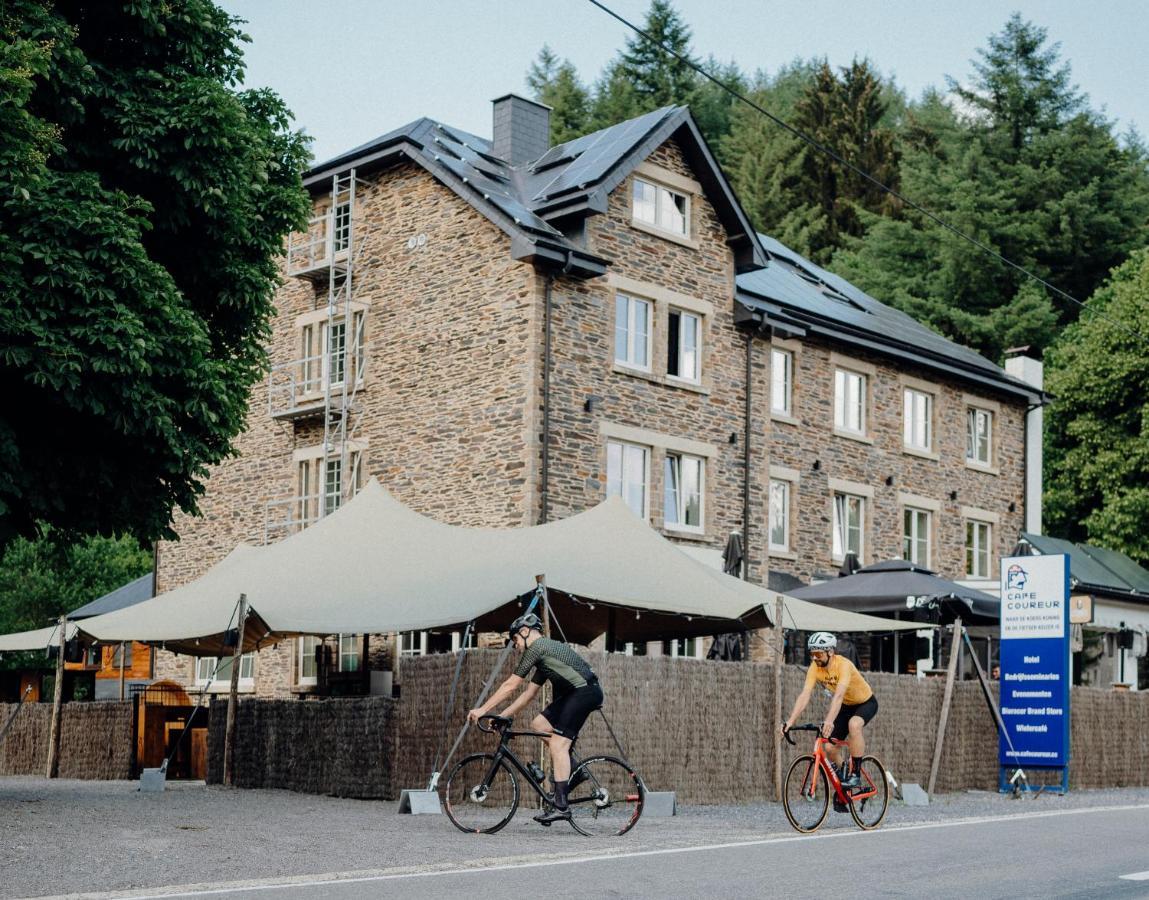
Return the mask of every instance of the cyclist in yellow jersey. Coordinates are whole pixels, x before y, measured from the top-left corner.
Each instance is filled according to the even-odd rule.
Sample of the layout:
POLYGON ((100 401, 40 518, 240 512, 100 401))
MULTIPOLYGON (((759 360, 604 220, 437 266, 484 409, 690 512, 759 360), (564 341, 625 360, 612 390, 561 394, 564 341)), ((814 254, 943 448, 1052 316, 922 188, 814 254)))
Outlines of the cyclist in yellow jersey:
POLYGON ((832 697, 821 731, 823 737, 847 740, 852 765, 848 775, 842 779, 844 788, 856 787, 860 782, 858 773, 865 748, 863 729, 878 711, 877 699, 869 685, 851 662, 836 653, 836 637, 828 632, 816 632, 809 637, 808 646, 812 660, 803 690, 796 700, 790 715, 782 727, 782 734, 786 733, 806 708, 816 685, 821 685, 832 697))

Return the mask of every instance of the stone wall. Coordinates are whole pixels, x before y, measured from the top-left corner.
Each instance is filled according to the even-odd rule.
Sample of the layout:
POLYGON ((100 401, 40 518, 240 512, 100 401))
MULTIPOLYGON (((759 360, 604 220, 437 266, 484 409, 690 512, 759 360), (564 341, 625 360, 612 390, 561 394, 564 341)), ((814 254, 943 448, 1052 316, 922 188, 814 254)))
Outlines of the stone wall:
MULTIPOLYGON (((362 479, 375 476, 404 503, 441 521, 464 525, 525 526, 540 519, 545 275, 511 259, 507 235, 414 163, 402 163, 368 176, 356 202, 355 301, 365 305, 366 376, 356 398, 352 438, 362 454, 362 479)), ((553 283, 549 518, 561 518, 592 507, 606 496, 606 441, 612 437, 649 447, 649 521, 681 544, 717 551, 743 522, 747 340, 733 325, 734 265, 722 225, 705 196, 692 196, 690 241, 671 240, 631 224, 631 177, 610 194, 607 214, 588 219, 586 246, 612 260, 608 276, 585 281, 558 274, 553 283), (705 456, 704 527, 696 534, 665 528, 664 459, 675 450, 705 456), (614 363, 614 308, 618 290, 655 300, 651 372, 638 374, 614 363), (701 384, 687 384, 666 376, 668 309, 678 303, 703 314, 701 384)), ((964 575, 964 516, 975 508, 993 517, 994 560, 1008 550, 1022 524, 1024 407, 1002 396, 983 398, 996 404, 994 473, 969 469, 964 460, 966 395, 977 392, 924 371, 903 371, 881 356, 856 354, 851 358, 872 371, 866 441, 833 434, 833 353, 843 350, 812 339, 796 346, 793 415, 785 420, 769 417, 770 343, 756 338, 751 345, 750 577, 761 582, 769 569, 805 579, 838 566, 831 556, 832 495, 836 482, 862 484, 868 491, 864 562, 901 556, 902 514, 907 495, 932 504, 933 567, 952 578, 964 575), (910 455, 902 450, 902 389, 907 376, 928 379, 936 389, 934 419, 936 459, 910 455), (766 559, 766 492, 772 467, 792 479, 790 552, 766 559)), ((264 543, 267 502, 297 494, 298 457, 323 442, 318 420, 279 421, 269 416, 267 385, 260 382, 253 390, 247 430, 237 441, 238 454, 213 470, 198 518, 176 516, 180 542, 162 544, 158 559, 161 592, 195 578, 241 542, 264 543)), ((301 357, 300 319, 326 307, 328 286, 292 277, 279 290, 269 352, 273 365, 301 357)), ((297 692, 294 640, 259 653, 253 693, 283 699, 297 692)), ((652 153, 646 163, 672 180, 695 177, 679 147, 672 139, 652 153)), ((158 651, 156 676, 191 684, 192 660, 158 651)), ((769 642, 757 640, 756 658, 769 659, 769 642)))

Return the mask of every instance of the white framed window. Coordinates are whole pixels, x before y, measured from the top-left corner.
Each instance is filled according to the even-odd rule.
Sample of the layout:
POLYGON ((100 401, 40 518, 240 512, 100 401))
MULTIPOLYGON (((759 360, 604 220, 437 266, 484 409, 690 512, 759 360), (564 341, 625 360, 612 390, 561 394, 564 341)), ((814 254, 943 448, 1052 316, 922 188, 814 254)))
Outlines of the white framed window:
POLYGON ((426 631, 407 631, 400 634, 400 656, 420 656, 425 655, 428 651, 428 636, 426 631))
POLYGON ((789 417, 792 413, 793 367, 794 354, 790 351, 774 348, 771 352, 771 411, 789 417))
POLYGON ((907 506, 903 510, 903 559, 925 567, 929 567, 931 552, 930 541, 931 515, 930 511, 907 506))
MULTIPOLYGON (((462 639, 464 632, 454 631, 451 634, 451 651, 454 652, 464 648, 462 639)), ((477 633, 473 628, 467 638, 465 649, 473 649, 477 648, 477 633)))
POLYGON ((681 638, 663 642, 663 654, 672 657, 691 658, 702 659, 703 642, 701 638, 681 638))
POLYGON ((315 457, 299 459, 297 466, 297 483, 298 493, 291 502, 300 527, 307 527, 315 522, 321 514, 326 515, 338 510, 343 502, 358 491, 362 482, 362 450, 355 449, 346 454, 348 471, 345 476, 342 456, 336 455, 324 461, 320 450, 315 457))
POLYGON ((689 199, 687 195, 671 189, 636 177, 633 182, 633 219, 642 222, 673 234, 685 237, 689 235, 689 199))
POLYGON ((903 441, 907 448, 925 452, 932 451, 932 413, 933 397, 928 393, 906 387, 904 391, 903 414, 903 441))
POLYGON ((332 233, 333 248, 335 252, 346 250, 350 243, 351 221, 351 208, 350 199, 335 204, 333 212, 332 221, 333 235, 332 233))
POLYGON ((352 672, 359 671, 361 667, 361 655, 362 635, 358 634, 339 634, 339 672, 352 672))
POLYGON ((788 552, 790 548, 790 509, 791 485, 788 481, 771 479, 769 483, 769 509, 768 514, 769 536, 769 549, 776 551, 788 552))
POLYGON ((993 411, 972 407, 967 409, 967 440, 966 457, 967 461, 975 464, 987 466, 991 465, 992 451, 993 411))
POLYGON ((322 642, 320 638, 312 635, 306 635, 297 639, 297 683, 301 685, 313 685, 317 684, 318 667, 316 657, 316 651, 322 642))
MULTIPOLYGON (((206 686, 210 682, 211 690, 227 690, 230 685, 233 657, 198 657, 196 665, 196 686, 206 686)), ((239 688, 250 688, 254 686, 255 652, 241 654, 240 661, 239 688)))
POLYGON ((990 574, 992 525, 988 522, 972 520, 966 520, 966 538, 965 542, 966 556, 966 578, 988 578, 990 574))
POLYGON ((648 647, 646 642, 624 642, 616 640, 611 647, 607 648, 609 652, 627 656, 648 656, 648 647))
POLYGON ((669 312, 667 371, 668 376, 696 383, 701 380, 701 349, 702 317, 696 314, 672 308, 669 312))
POLYGON ((833 516, 832 557, 837 560, 844 559, 846 552, 853 552, 859 560, 863 560, 865 511, 865 497, 841 492, 835 492, 833 498, 833 516))
POLYGON ((649 301, 619 293, 616 296, 615 338, 615 361, 620 364, 649 371, 651 367, 651 337, 652 305, 649 301))
POLYGON ((668 453, 665 458, 664 475, 664 508, 665 524, 667 528, 700 532, 704 530, 703 509, 705 462, 702 458, 676 453, 668 453))
POLYGON ((842 431, 858 434, 865 434, 867 423, 866 419, 867 375, 840 368, 835 370, 835 428, 842 431))
POLYGON ((633 512, 644 520, 649 518, 648 496, 649 492, 649 448, 627 443, 607 441, 607 496, 621 496, 633 512))
POLYGON ((347 378, 361 383, 364 375, 365 331, 365 309, 352 309, 350 324, 352 335, 348 336, 348 322, 341 312, 329 322, 327 318, 317 319, 310 315, 304 323, 298 326, 301 360, 299 376, 301 394, 322 392, 329 382, 331 387, 342 387, 347 378))

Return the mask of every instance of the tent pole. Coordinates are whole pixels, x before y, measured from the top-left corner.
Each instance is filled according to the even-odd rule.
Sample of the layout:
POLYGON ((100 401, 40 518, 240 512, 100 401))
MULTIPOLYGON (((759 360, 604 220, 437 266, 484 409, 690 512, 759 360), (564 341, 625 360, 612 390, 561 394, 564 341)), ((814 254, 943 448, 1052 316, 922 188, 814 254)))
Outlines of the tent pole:
MULTIPOLYGON (((551 638, 550 610, 545 578, 545 574, 538 574, 535 579, 542 595, 543 619, 543 633, 546 638, 551 638)), ((551 774, 550 758, 547 749, 547 744, 540 740, 539 749, 539 765, 545 773, 551 774)), ((544 684, 542 692, 544 708, 550 704, 552 698, 550 685, 549 681, 544 684)))
POLYGON ((944 694, 927 791, 929 795, 933 795, 941 759, 948 717, 952 696, 955 672, 958 657, 961 649, 962 621, 959 616, 953 623, 953 632, 950 657, 947 668, 947 676, 945 685, 944 694))
POLYGON ((125 697, 125 642, 121 640, 120 645, 119 687, 119 700, 123 701, 125 697))
POLYGON ((231 787, 235 787, 234 747, 235 737, 238 685, 244 640, 247 609, 246 594, 241 593, 239 599, 238 630, 236 643, 233 654, 229 696, 226 723, 224 757, 224 784, 231 787))
POLYGON ((63 689, 67 628, 67 615, 60 615, 58 623, 58 649, 52 713, 50 728, 47 769, 47 779, 58 778, 62 715, 63 689))
POLYGON ((784 603, 783 597, 780 593, 776 599, 775 628, 774 703, 774 714, 773 731, 775 738, 774 778, 776 798, 778 802, 782 802, 782 745, 780 733, 783 722, 782 713, 782 670, 784 651, 783 621, 784 603))

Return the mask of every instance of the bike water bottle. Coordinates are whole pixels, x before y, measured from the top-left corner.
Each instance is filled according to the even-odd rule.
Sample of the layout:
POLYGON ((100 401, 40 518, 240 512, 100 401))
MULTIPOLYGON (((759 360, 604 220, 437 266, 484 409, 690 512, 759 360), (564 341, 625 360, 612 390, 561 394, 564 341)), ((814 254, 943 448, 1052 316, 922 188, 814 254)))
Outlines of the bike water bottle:
POLYGON ((530 762, 527 767, 533 779, 540 784, 545 780, 545 774, 542 768, 535 762, 530 762))

